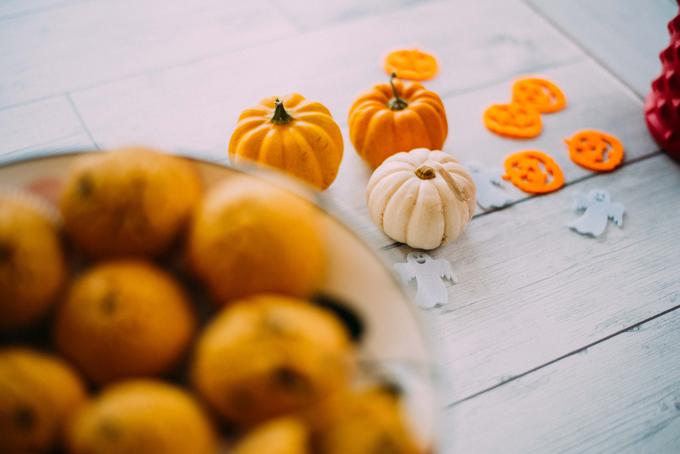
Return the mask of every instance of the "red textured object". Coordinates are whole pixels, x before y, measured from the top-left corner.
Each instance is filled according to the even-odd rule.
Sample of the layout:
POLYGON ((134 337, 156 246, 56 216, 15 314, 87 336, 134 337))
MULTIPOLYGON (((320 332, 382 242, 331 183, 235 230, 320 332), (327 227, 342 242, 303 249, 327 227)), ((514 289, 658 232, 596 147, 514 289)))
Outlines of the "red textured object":
POLYGON ((645 101, 645 113, 647 125, 652 135, 659 145, 673 158, 680 161, 680 13, 668 25, 670 36, 670 45, 660 53, 660 59, 662 63, 662 73, 651 83, 651 91, 645 101))

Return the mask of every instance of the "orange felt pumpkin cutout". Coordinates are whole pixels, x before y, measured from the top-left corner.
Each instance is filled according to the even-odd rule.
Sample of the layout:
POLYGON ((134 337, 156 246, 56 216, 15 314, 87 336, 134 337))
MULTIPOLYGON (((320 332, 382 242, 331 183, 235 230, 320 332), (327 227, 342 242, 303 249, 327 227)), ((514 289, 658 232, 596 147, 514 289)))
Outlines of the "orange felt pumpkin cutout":
POLYGON ((485 126, 491 131, 500 135, 515 138, 532 138, 538 136, 542 130, 542 121, 539 112, 532 108, 516 104, 495 104, 488 107, 484 112, 483 119, 485 126))
POLYGON ((570 138, 565 140, 568 147, 571 160, 584 168, 598 172, 605 172, 613 170, 619 166, 622 162, 624 157, 624 150, 621 141, 612 135, 596 130, 585 130, 577 133, 570 138))
POLYGON ((418 80, 428 80, 434 77, 438 71, 438 64, 436 58, 432 55, 417 49, 412 49, 408 50, 399 50, 389 53, 385 59, 384 68, 388 74, 396 73, 401 79, 418 80))
POLYGON ((553 83, 547 80, 539 78, 525 78, 516 81, 513 85, 512 90, 514 103, 532 107, 541 113, 551 113, 559 111, 566 107, 566 97, 560 88, 553 83))
POLYGON ((542 152, 533 150, 525 150, 509 155, 506 159, 504 164, 506 173, 503 178, 510 181, 517 187, 526 192, 536 194, 541 194, 555 191, 561 188, 564 184, 564 176, 558 164, 548 155, 542 152))

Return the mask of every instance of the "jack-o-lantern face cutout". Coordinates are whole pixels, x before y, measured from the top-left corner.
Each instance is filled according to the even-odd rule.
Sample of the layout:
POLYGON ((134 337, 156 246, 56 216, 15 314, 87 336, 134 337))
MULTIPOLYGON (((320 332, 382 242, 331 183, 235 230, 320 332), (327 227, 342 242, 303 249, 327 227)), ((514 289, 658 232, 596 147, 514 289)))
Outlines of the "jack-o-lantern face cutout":
POLYGON ((483 116, 483 120, 486 127, 491 131, 497 134, 513 138, 532 138, 538 136, 542 130, 542 122, 539 112, 532 108, 516 104, 494 104, 486 109, 483 116))
POLYGON ((577 133, 569 139, 564 140, 568 147, 571 160, 584 168, 598 172, 607 172, 615 169, 623 162, 624 154, 623 146, 620 140, 609 134, 600 131, 592 130, 585 130, 577 133))
POLYGON ((396 73, 400 79, 417 80, 428 80, 434 77, 438 71, 438 64, 436 58, 432 55, 416 49, 399 50, 389 53, 385 59, 384 68, 388 74, 396 73))
POLYGON ((510 181, 518 188, 528 193, 539 194, 551 192, 558 190, 564 185, 564 176, 558 164, 548 155, 540 151, 528 150, 515 153, 507 157, 504 164, 506 173, 503 178, 510 181))
POLYGON ((533 108, 541 113, 551 113, 559 111, 566 107, 566 97, 560 88, 556 85, 548 80, 537 78, 526 78, 515 81, 512 89, 513 95, 513 103, 519 104, 533 108))

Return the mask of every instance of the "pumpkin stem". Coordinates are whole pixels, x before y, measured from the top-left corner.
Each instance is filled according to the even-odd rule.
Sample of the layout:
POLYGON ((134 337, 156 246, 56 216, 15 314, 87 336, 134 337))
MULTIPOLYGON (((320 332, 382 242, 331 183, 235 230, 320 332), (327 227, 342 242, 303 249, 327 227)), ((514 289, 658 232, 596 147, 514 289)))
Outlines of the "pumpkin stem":
POLYGON ((436 177, 435 170, 431 167, 427 165, 422 165, 415 170, 415 175, 419 178, 423 180, 425 180, 432 179, 436 177))
POLYGON ((286 124, 293 120, 293 117, 288 114, 283 105, 283 102, 278 98, 276 98, 275 103, 275 110, 274 114, 271 119, 271 122, 275 124, 282 125, 286 124))
POLYGON ((467 202, 470 200, 470 196, 466 191, 461 189, 454 179, 444 167, 443 165, 437 162, 435 164, 441 176, 445 181, 454 194, 457 199, 462 202, 467 202))
POLYGON ((397 76, 395 72, 393 72, 390 77, 390 84, 392 91, 393 97, 388 103, 389 109, 397 111, 402 110, 406 108, 408 104, 405 100, 399 97, 396 88, 394 84, 394 80, 397 76))

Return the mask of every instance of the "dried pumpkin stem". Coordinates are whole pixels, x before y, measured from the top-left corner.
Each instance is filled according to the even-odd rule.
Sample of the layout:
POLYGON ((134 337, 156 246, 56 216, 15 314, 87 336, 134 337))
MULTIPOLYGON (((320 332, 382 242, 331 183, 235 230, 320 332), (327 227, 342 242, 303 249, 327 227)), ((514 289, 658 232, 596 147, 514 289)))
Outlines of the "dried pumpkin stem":
POLYGON ((293 117, 288 114, 283 105, 283 102, 278 98, 276 98, 275 103, 275 110, 274 114, 271 119, 272 123, 281 125, 286 124, 292 121, 293 117))
POLYGON ((388 103, 389 109, 397 111, 405 109, 409 105, 406 101, 398 96, 398 93, 394 84, 394 79, 398 76, 393 72, 390 78, 390 84, 393 96, 388 103))
POLYGON ((470 199, 470 195, 466 191, 461 189, 455 180, 442 164, 437 162, 435 164, 441 176, 445 181, 458 200, 462 202, 468 202, 470 199))
POLYGON ((415 170, 415 175, 419 178, 423 180, 425 180, 432 179, 436 177, 435 170, 431 167, 427 165, 422 165, 415 170))

